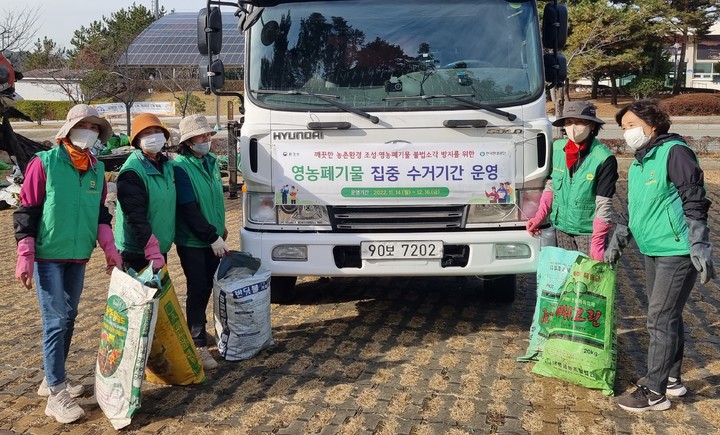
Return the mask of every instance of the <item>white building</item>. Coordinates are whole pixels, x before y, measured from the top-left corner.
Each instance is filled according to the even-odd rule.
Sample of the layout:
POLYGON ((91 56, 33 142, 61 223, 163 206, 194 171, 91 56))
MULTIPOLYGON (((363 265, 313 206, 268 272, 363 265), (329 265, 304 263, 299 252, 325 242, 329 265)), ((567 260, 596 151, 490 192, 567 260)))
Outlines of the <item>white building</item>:
POLYGON ((715 89, 720 90, 720 23, 716 23, 710 30, 709 35, 696 39, 691 37, 691 40, 687 47, 685 62, 686 71, 685 82, 686 87, 715 89))
POLYGON ((61 101, 72 101, 71 95, 76 100, 81 100, 82 93, 80 87, 80 72, 75 70, 44 69, 42 70, 34 70, 23 72, 23 78, 16 81, 15 86, 16 93, 26 100, 61 101))

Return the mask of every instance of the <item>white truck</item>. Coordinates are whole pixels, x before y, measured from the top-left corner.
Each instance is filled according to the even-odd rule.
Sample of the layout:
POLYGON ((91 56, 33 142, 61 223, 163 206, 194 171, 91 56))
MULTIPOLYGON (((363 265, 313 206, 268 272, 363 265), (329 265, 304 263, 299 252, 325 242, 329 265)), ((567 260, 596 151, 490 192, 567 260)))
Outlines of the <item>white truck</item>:
POLYGON ((545 78, 553 84, 564 80, 565 60, 557 51, 564 44, 568 16, 564 6, 551 3, 540 26, 536 1, 481 0, 241 1, 236 3, 210 0, 199 15, 199 48, 209 61, 200 65, 201 82, 216 94, 224 81, 219 45, 213 45, 221 30, 219 6, 236 5, 240 31, 245 31, 244 120, 238 142, 240 169, 244 178, 242 247, 271 269, 273 301, 291 299, 298 276, 350 277, 365 276, 486 276, 484 290, 501 302, 515 299, 515 274, 535 272, 540 242, 525 231, 526 220, 535 215, 544 183, 551 169, 551 126, 546 115, 545 78))

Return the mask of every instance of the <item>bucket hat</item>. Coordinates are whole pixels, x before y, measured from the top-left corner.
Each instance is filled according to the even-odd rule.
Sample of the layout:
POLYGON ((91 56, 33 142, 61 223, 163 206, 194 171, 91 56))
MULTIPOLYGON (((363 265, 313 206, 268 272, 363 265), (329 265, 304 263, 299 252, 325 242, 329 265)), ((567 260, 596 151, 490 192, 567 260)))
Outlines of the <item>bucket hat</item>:
POLYGON ((564 126, 564 121, 569 118, 582 119, 588 120, 596 123, 600 126, 606 122, 596 117, 596 108, 592 103, 584 101, 573 101, 566 104, 564 108, 563 115, 552 123, 553 126, 560 127, 564 126))
POLYGON ((150 113, 143 113, 136 116, 132 121, 131 128, 132 126, 132 134, 130 144, 137 148, 136 139, 138 134, 139 134, 145 129, 153 126, 160 127, 163 131, 166 140, 170 139, 170 133, 157 116, 150 113))
POLYGON ((70 130, 77 124, 82 121, 87 121, 97 125, 100 129, 99 136, 100 143, 106 143, 112 134, 112 128, 109 122, 105 119, 100 117, 97 111, 94 107, 84 104, 78 104, 70 109, 66 117, 66 121, 57 134, 55 139, 62 139, 68 137, 70 130))
POLYGON ((180 143, 181 143, 193 137, 205 134, 215 135, 217 133, 214 129, 210 127, 205 115, 193 114, 182 119, 179 124, 180 136, 180 143))

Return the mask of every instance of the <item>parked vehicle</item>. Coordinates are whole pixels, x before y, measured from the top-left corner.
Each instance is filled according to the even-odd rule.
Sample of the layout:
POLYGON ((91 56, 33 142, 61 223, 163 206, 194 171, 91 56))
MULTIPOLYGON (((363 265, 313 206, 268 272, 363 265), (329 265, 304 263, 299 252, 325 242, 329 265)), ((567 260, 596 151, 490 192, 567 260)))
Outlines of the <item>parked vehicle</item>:
MULTIPOLYGON (((422 276, 443 275, 487 277, 485 290, 501 301, 512 301, 515 294, 515 274, 535 272, 540 242, 525 231, 525 220, 534 216, 546 177, 550 174, 552 136, 545 106, 545 79, 556 84, 564 73, 564 59, 558 52, 566 38, 567 13, 562 5, 551 4, 540 27, 536 1, 481 0, 313 1, 250 0, 238 2, 239 30, 245 32, 244 119, 238 145, 245 186, 241 248, 260 259, 271 270, 274 301, 290 299, 298 276, 422 276), (545 52, 543 43, 554 51, 545 52)), ((199 49, 209 60, 200 66, 201 80, 208 89, 221 94, 224 70, 221 61, 212 57, 220 52, 221 17, 218 6, 230 3, 210 0, 199 15, 199 49)))

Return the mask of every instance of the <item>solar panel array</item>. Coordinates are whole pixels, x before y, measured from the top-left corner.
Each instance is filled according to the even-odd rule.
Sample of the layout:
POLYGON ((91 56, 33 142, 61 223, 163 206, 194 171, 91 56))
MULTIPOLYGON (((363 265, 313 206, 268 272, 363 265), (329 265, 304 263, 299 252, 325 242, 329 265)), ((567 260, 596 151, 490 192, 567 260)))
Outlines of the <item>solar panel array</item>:
MULTIPOLYGON (((138 36, 128 48, 127 64, 135 66, 180 66, 197 65, 204 56, 200 55, 197 48, 197 13, 180 13, 176 12, 164 16, 153 23, 138 36)), ((237 30, 237 19, 232 12, 226 12, 222 14, 223 28, 223 42, 221 54, 217 58, 221 59, 226 67, 233 67, 242 66, 244 59, 244 35, 237 30)), ((121 59, 119 63, 125 63, 125 59, 121 59)))

